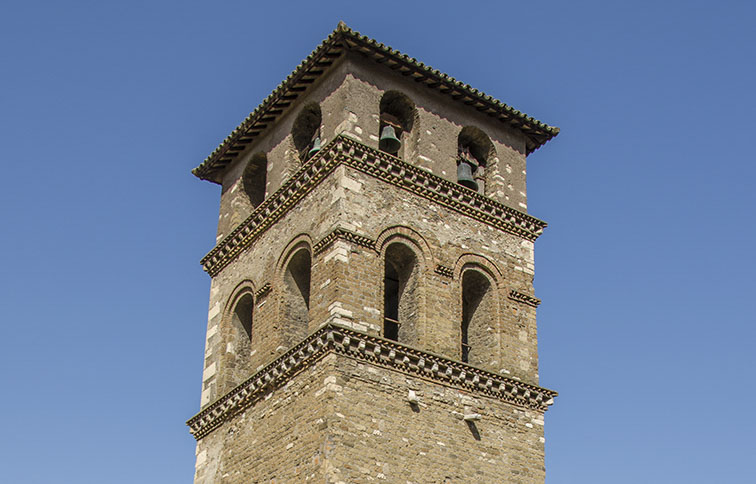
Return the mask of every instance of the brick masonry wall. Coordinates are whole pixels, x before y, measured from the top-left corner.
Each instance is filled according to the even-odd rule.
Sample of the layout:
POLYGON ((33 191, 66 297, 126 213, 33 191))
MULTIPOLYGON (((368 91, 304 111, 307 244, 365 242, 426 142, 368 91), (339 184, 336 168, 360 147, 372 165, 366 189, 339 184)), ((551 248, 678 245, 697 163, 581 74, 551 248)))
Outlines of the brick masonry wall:
MULTIPOLYGON (((412 347, 460 360, 462 274, 467 270, 478 270, 491 281, 486 338, 493 342, 488 354, 475 366, 538 385, 537 331, 534 307, 508 298, 511 291, 532 296, 534 268, 533 242, 500 230, 349 166, 339 166, 212 279, 201 400, 203 409, 292 346, 290 322, 284 316, 284 275, 289 256, 304 247, 312 256, 308 333, 330 321, 378 336, 383 326, 383 283, 385 250, 393 243, 405 244, 418 258, 411 309, 415 316, 412 347), (245 332, 234 326, 233 303, 244 293, 255 295, 251 342, 239 344, 245 332), (357 234, 358 238, 341 237, 324 244, 317 244, 338 229, 357 234)), ((355 361, 347 357, 330 355, 198 442, 196 482, 465 482, 543 482, 543 417, 542 413, 355 361), (472 426, 460 419, 466 412, 480 413, 483 418, 472 426), (415 410, 406 402, 409 390, 415 391, 421 401, 415 410)), ((387 69, 350 54, 332 68, 231 166, 224 175, 217 237, 219 241, 254 211, 239 181, 247 161, 257 151, 268 154, 267 195, 274 193, 301 165, 291 137, 291 126, 304 103, 320 103, 324 144, 341 133, 377 149, 380 97, 388 90, 400 90, 417 104, 413 130, 405 136, 400 158, 448 180, 456 181, 457 136, 464 126, 477 126, 489 135, 496 151, 487 168, 486 195, 520 211, 526 211, 524 136, 495 120, 411 82, 387 69)))
POLYGON ((518 210, 527 211, 525 139, 521 133, 507 128, 504 124, 461 104, 450 102, 449 98, 412 83, 386 68, 354 56, 350 56, 340 61, 312 87, 308 95, 294 103, 284 115, 252 144, 227 171, 224 177, 217 237, 218 241, 249 215, 253 208, 246 196, 240 182, 243 169, 254 153, 263 152, 268 157, 267 193, 271 194, 282 185, 301 164, 295 149, 291 133, 294 120, 304 105, 311 102, 319 103, 322 111, 322 134, 325 143, 341 133, 377 149, 379 138, 379 106, 381 97, 386 91, 397 90, 409 96, 416 105, 416 115, 412 132, 407 135, 400 155, 404 160, 449 180, 456 181, 457 138, 464 126, 475 126, 481 129, 490 137, 495 149, 495 154, 486 170, 488 181, 486 195, 518 210))
POLYGON ((197 442, 197 454, 195 484, 228 483, 295 483, 314 482, 321 483, 325 481, 327 443, 325 432, 333 395, 328 391, 329 383, 333 378, 334 359, 332 355, 293 378, 287 385, 268 394, 254 406, 197 442))
POLYGON ((543 413, 524 409, 486 397, 480 397, 400 373, 342 357, 338 361, 333 390, 334 395, 332 421, 328 428, 330 447, 335 450, 329 457, 330 483, 380 482, 425 484, 430 483, 542 483, 544 479, 543 413), (481 419, 468 424, 462 417, 474 413, 480 414, 481 419), (407 399, 410 390, 414 391, 419 401, 418 405, 410 405, 407 399))
POLYGON ((291 345, 286 339, 288 321, 282 318, 283 278, 287 254, 300 243, 311 247, 337 227, 357 232, 377 242, 374 250, 340 238, 313 257, 310 299, 310 332, 328 321, 336 320, 360 330, 378 333, 382 330, 384 251, 391 242, 402 242, 416 252, 421 272, 417 286, 417 347, 458 359, 460 350, 461 296, 461 270, 474 266, 491 277, 496 296, 492 318, 500 352, 487 359, 486 369, 518 377, 527 382, 538 384, 535 309, 506 298, 511 289, 532 295, 533 261, 533 243, 492 228, 483 223, 435 204, 351 168, 339 167, 212 281, 202 402, 204 406, 234 387, 257 368, 280 354, 291 345), (241 333, 231 326, 232 302, 240 288, 259 289, 267 283, 271 285, 271 292, 256 301, 252 333, 252 350, 248 365, 242 365, 231 351, 238 346, 231 340, 241 333), (435 269, 440 264, 455 271, 452 278, 438 274, 435 269))
POLYGON ((262 400, 199 441, 195 483, 285 483, 324 482, 334 484, 373 482, 406 483, 510 483, 531 484, 544 482, 543 451, 543 413, 406 375, 398 371, 356 361, 346 356, 331 354, 295 377, 287 385, 271 392, 262 400), (480 420, 467 423, 462 417, 479 413, 480 420), (407 398, 412 389, 419 403, 411 406, 407 398))

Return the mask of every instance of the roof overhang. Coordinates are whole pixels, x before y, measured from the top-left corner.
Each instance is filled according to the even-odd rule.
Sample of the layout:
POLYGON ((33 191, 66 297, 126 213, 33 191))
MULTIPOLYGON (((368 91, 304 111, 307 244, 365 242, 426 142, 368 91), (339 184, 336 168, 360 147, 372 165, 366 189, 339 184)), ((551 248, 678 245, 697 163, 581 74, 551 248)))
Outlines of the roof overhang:
POLYGON ((389 47, 355 31, 340 22, 336 29, 207 157, 201 164, 192 170, 193 175, 218 184, 225 168, 230 164, 301 95, 337 60, 348 52, 356 52, 409 78, 499 120, 523 133, 526 138, 526 153, 530 154, 559 133, 559 128, 547 125, 478 90, 389 47))

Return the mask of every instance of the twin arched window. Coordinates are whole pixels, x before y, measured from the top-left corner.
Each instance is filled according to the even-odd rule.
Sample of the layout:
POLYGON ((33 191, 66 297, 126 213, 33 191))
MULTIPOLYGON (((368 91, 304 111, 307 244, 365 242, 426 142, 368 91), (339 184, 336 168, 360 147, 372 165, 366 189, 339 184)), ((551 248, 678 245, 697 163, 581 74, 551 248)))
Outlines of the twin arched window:
MULTIPOLYGON (((384 310, 383 333, 385 338, 412 345, 418 341, 417 324, 420 312, 419 304, 420 266, 414 252, 405 244, 395 242, 388 246, 385 253, 384 268, 384 310)), ((496 325, 498 309, 493 285, 489 277, 479 270, 468 268, 462 272, 461 289, 462 311, 460 325, 460 356, 462 361, 476 365, 489 365, 495 357, 498 343, 496 335, 496 325)))
MULTIPOLYGON (((479 128, 472 126, 465 126, 458 135, 457 169, 457 182, 464 186, 482 194, 486 194, 487 165, 495 153, 495 148, 489 137, 479 128)), ((406 134, 411 132, 416 114, 415 104, 409 97, 399 91, 387 91, 382 97, 380 103, 379 148, 388 153, 399 156, 407 140, 406 134)))

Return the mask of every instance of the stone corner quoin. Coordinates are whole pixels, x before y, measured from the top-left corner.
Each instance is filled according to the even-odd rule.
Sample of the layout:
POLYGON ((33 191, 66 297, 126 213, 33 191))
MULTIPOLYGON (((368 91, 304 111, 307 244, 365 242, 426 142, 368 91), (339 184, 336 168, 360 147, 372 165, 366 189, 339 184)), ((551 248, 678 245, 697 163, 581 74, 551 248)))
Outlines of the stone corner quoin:
POLYGON ((187 423, 197 442, 195 483, 236 482, 362 482, 381 479, 391 482, 544 482, 544 413, 558 394, 539 385, 536 310, 541 301, 534 295, 534 243, 547 224, 527 213, 526 157, 559 131, 341 24, 193 173, 222 187, 216 246, 201 260, 204 268, 212 277, 200 409, 187 423))

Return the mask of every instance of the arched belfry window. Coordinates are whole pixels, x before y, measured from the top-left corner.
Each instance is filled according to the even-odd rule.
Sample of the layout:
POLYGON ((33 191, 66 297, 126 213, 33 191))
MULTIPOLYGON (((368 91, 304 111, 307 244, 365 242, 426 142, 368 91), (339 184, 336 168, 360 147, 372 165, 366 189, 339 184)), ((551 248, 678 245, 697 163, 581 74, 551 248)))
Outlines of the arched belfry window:
POLYGON ((240 340, 243 340, 248 342, 252 340, 254 300, 251 293, 246 293, 239 298, 235 305, 232 317, 232 324, 240 340))
POLYGON ((250 370, 253 346, 256 341, 254 322, 254 299, 251 287, 246 287, 235 293, 231 301, 232 305, 224 320, 223 337, 225 341, 224 345, 225 349, 222 356, 222 364, 225 369, 219 383, 225 390, 232 388, 248 377, 250 370))
POLYGON ((476 127, 470 126, 466 126, 460 132, 458 136, 458 174, 457 179, 458 183, 482 194, 486 194, 486 169, 490 159, 495 151, 493 144, 490 139, 483 131, 476 127))
POLYGON ((419 315, 419 266, 415 254, 408 246, 401 243, 394 243, 389 245, 385 253, 384 282, 384 324, 383 333, 386 338, 414 345, 417 339, 417 322, 419 315))
POLYGON ((468 362, 474 365, 485 365, 495 359, 497 342, 496 333, 496 307, 493 288, 489 279, 482 273, 476 270, 465 270, 462 276, 462 311, 461 334, 461 358, 463 362, 468 362))
POLYGON ((290 344, 296 343, 308 334, 311 269, 311 258, 309 250, 301 248, 289 259, 283 278, 284 287, 283 300, 283 321, 290 344))
POLYGON ((267 157, 265 153, 259 152, 252 155, 243 172, 242 181, 244 190, 249 200, 254 207, 258 206, 265 198, 267 178, 267 157))
POLYGON ((412 100, 401 92, 395 91, 388 91, 381 97, 380 106, 379 147, 382 151, 398 156, 401 152, 402 145, 407 141, 407 134, 411 132, 413 126, 415 115, 415 106, 412 100))
POLYGON ((321 149, 322 141, 320 130, 322 121, 322 116, 320 106, 316 103, 307 103, 301 110, 293 124, 292 131, 292 138, 300 159, 303 163, 311 157, 321 149))

